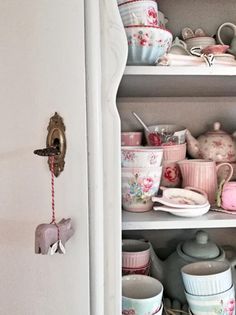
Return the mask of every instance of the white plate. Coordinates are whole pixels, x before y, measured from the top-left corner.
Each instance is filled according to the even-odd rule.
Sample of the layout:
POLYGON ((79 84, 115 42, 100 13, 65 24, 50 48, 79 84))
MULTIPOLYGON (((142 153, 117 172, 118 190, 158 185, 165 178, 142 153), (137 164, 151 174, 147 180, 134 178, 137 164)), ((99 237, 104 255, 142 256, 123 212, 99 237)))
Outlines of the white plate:
POLYGON ((161 211, 168 212, 176 216, 183 217, 196 217, 201 216, 208 212, 210 208, 210 204, 208 203, 207 205, 199 208, 192 208, 186 209, 182 208, 173 208, 166 206, 156 206, 152 208, 157 211, 161 211))
POLYGON ((174 208, 190 209, 191 208, 199 208, 207 206, 209 203, 206 197, 199 193, 187 189, 177 188, 166 188, 163 192, 163 196, 161 197, 153 197, 152 200, 154 202, 158 202, 167 206, 174 208))

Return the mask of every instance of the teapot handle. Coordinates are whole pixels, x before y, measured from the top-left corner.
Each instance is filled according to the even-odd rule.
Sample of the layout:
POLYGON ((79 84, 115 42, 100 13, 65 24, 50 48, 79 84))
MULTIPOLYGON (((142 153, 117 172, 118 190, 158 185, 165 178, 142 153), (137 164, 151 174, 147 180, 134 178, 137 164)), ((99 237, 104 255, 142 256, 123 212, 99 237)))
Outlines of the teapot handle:
POLYGON ((230 181, 231 177, 232 179, 233 173, 233 168, 231 164, 226 162, 222 163, 221 163, 216 166, 216 173, 218 173, 219 169, 223 166, 228 166, 230 171, 228 175, 225 179, 225 183, 229 181, 230 181))
POLYGON ((217 40, 221 45, 225 45, 222 40, 220 34, 223 27, 228 27, 232 29, 234 33, 234 36, 236 36, 236 25, 232 23, 228 22, 225 22, 227 23, 223 23, 222 26, 221 24, 217 31, 217 35, 216 33, 217 40))

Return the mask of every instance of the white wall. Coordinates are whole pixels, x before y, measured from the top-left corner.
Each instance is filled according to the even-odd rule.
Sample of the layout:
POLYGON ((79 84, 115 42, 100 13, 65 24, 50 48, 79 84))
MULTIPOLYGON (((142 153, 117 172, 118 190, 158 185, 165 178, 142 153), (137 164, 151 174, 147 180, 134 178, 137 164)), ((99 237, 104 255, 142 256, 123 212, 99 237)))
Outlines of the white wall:
POLYGON ((0 315, 89 315, 88 256, 88 228, 87 185, 85 119, 85 101, 83 5, 83 0, 35 0, 0 0, 0 315), (56 110, 64 118, 68 143, 65 170, 55 182, 57 218, 72 217, 76 233, 66 246, 67 251, 66 255, 43 256, 34 254, 34 231, 38 224, 50 221, 50 176, 46 160, 33 155, 33 149, 45 147, 48 121, 56 110))

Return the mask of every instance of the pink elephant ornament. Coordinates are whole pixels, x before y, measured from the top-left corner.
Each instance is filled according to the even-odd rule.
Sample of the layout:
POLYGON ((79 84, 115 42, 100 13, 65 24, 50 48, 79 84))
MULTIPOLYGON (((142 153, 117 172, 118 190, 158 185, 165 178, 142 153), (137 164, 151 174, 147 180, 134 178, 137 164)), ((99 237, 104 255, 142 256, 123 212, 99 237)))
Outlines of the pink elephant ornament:
POLYGON ((60 222, 56 224, 54 223, 46 224, 44 223, 37 226, 35 233, 35 253, 37 254, 41 254, 45 255, 50 254, 54 254, 55 252, 64 253, 65 253, 65 244, 71 237, 74 233, 71 222, 71 218, 65 219, 63 218, 60 222))

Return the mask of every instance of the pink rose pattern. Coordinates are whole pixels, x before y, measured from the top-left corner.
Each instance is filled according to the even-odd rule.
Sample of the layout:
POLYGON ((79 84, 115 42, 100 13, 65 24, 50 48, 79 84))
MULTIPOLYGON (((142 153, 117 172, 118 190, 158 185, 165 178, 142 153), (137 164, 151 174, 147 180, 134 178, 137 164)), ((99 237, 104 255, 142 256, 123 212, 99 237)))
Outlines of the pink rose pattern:
POLYGON ((156 25, 158 24, 157 21, 158 23, 157 18, 157 12, 155 8, 153 7, 149 7, 151 8, 148 8, 146 12, 147 16, 147 19, 150 25, 156 25))
POLYGON ((132 204, 134 201, 140 203, 147 203, 156 192, 157 188, 157 184, 159 187, 159 183, 157 180, 156 182, 154 178, 148 176, 146 177, 141 177, 140 174, 136 173, 129 181, 128 186, 122 194, 122 198, 124 203, 128 204, 132 204))
MULTIPOLYGON (((122 150, 122 159, 126 161, 132 161, 134 162, 137 157, 135 153, 136 152, 122 150)), ((156 154, 152 152, 152 154, 151 152, 147 159, 147 166, 156 164, 158 159, 158 154, 156 154)))
POLYGON ((166 179, 170 182, 172 183, 177 181, 179 180, 180 172, 179 174, 179 170, 176 166, 174 167, 166 167, 163 175, 165 179, 166 179))
POLYGON ((138 32, 128 36, 127 38, 128 40, 128 45, 132 45, 143 46, 147 47, 157 45, 157 43, 160 48, 163 47, 164 49, 167 45, 168 49, 167 49, 168 51, 171 45, 172 39, 168 38, 163 40, 163 39, 156 40, 156 39, 152 37, 152 34, 149 34, 148 30, 146 31, 140 31, 142 30, 138 31, 138 32))

